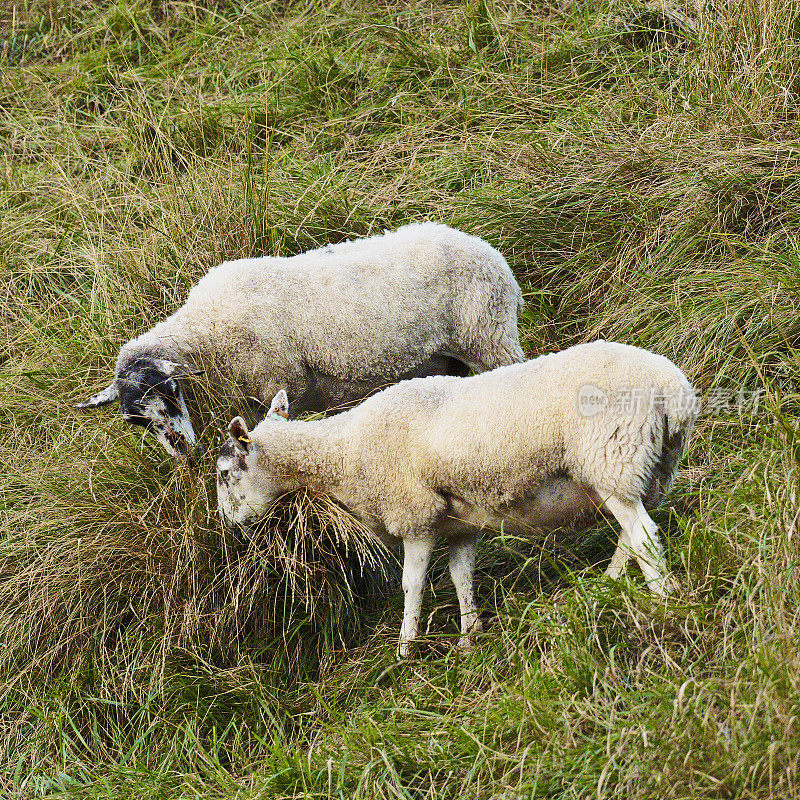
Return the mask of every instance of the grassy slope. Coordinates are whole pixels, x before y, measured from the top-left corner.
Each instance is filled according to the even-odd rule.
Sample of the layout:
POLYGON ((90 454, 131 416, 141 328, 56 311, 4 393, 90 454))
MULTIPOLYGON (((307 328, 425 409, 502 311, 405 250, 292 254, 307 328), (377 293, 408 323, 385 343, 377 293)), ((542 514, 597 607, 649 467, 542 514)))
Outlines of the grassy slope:
MULTIPOLYGON (((0 278, 2 308, 0 523, 2 527, 0 769, 3 791, 21 796, 69 791, 90 796, 350 797, 796 797, 800 791, 797 516, 800 217, 798 1, 747 0, 701 14, 690 33, 645 34, 631 3, 541 3, 219 2, 31 2, 0 5, 5 46, 0 65, 0 278), (676 360, 701 390, 766 388, 758 413, 706 415, 699 425, 684 478, 659 517, 681 585, 681 596, 665 607, 650 600, 636 580, 614 584, 600 577, 608 532, 600 528, 542 575, 539 551, 498 537, 482 544, 478 592, 492 624, 468 658, 451 651, 455 600, 448 588, 427 603, 432 629, 415 663, 389 669, 400 608, 353 613, 337 595, 277 626, 279 593, 250 561, 233 559, 213 520, 212 454, 198 475, 175 467, 108 413, 89 419, 71 412, 70 403, 106 381, 119 343, 174 308, 197 277, 220 258, 284 253, 425 218, 455 224, 501 247, 527 291, 523 338, 530 355, 600 335, 650 347, 676 360), (337 614, 350 621, 337 635, 337 614)), ((204 434, 211 454, 220 437, 217 423, 204 434)))

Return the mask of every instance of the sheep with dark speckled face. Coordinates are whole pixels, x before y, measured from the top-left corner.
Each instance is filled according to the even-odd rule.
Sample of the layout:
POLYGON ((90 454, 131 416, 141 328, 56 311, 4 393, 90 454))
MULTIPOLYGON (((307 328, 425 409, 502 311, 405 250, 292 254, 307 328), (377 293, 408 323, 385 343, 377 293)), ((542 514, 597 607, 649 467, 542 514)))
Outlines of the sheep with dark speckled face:
POLYGON ((523 304, 520 289, 503 256, 483 240, 443 225, 424 223, 405 226, 396 232, 328 246, 289 258, 267 257, 226 262, 210 270, 191 291, 184 305, 167 319, 121 347, 112 384, 76 407, 93 409, 119 401, 123 418, 153 434, 173 456, 185 451, 197 442, 187 408, 185 383, 194 372, 210 369, 248 396, 265 403, 282 387, 289 391, 291 416, 308 411, 342 410, 378 389, 407 378, 440 374, 462 375, 524 360, 517 332, 517 315, 523 304))
POLYGON ((550 530, 588 520, 603 507, 621 523, 618 544, 606 573, 617 578, 631 556, 636 558, 653 593, 665 595, 674 588, 658 538, 657 527, 646 511, 658 504, 670 488, 697 414, 696 396, 684 374, 666 358, 635 347, 599 341, 465 378, 439 376, 402 382, 375 395, 346 413, 320 421, 286 421, 287 395, 279 391, 267 418, 250 432, 240 416, 230 421, 228 439, 217 462, 218 505, 224 520, 245 526, 260 519, 279 495, 303 487, 331 495, 383 539, 403 542, 405 607, 398 654, 405 656, 416 634, 427 567, 437 536, 444 536, 450 543, 450 570, 460 603, 463 647, 480 624, 472 587, 477 533, 485 527, 523 534, 533 528, 550 530))

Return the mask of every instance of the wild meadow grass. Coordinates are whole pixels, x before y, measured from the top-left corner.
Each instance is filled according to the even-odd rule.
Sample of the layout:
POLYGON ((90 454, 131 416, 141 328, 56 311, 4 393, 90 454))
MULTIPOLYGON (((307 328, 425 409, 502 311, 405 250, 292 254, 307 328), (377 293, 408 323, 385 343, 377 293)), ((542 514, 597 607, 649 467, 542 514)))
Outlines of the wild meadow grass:
POLYGON ((466 2, 171 0, 27 0, 0 4, 0 419, 0 791, 4 796, 318 798, 794 798, 800 795, 800 581, 798 577, 800 308, 800 1, 672 2, 470 0, 466 2), (238 400, 207 402, 198 412, 205 451, 194 467, 175 464, 108 411, 81 415, 71 405, 107 383, 120 344, 175 309, 204 270, 226 258, 293 252, 423 219, 442 221, 482 236, 503 251, 525 290, 522 338, 529 356, 600 336, 656 349, 681 366, 708 401, 676 487, 657 516, 681 590, 666 604, 648 596, 636 571, 618 583, 601 575, 614 543, 611 525, 541 543, 488 534, 481 540, 477 587, 486 625, 472 654, 456 652, 457 606, 452 586, 429 587, 417 659, 396 666, 393 656, 400 615, 396 568, 379 554, 374 570, 342 566, 350 524, 336 507, 291 498, 260 537, 223 532, 215 515, 213 457, 238 400))

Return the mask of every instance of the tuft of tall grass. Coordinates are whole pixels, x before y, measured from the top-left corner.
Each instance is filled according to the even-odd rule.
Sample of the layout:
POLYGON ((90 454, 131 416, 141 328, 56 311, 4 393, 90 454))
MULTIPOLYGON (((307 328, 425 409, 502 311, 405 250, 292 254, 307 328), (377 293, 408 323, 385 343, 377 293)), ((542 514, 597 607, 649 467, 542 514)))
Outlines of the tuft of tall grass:
POLYGON ((332 627, 327 632, 332 646, 340 646, 347 640, 348 614, 355 614, 355 598, 380 592, 390 578, 385 548, 346 511, 327 498, 303 492, 279 504, 274 516, 251 532, 221 530, 203 485, 183 470, 154 492, 157 503, 131 496, 121 501, 119 483, 105 483, 102 471, 94 472, 88 496, 81 503, 74 490, 55 480, 37 490, 46 493, 54 511, 61 511, 59 528, 44 522, 36 527, 23 517, 19 524, 24 534, 5 538, 0 558, 5 654, 23 670, 38 674, 78 669, 116 650, 121 643, 165 653, 201 642, 224 661, 234 659, 245 641, 282 637, 285 629, 322 620, 332 627), (73 505, 71 525, 78 528, 74 536, 63 536, 65 495, 73 505), (86 515, 100 493, 109 504, 102 519, 86 515), (181 496, 177 503, 168 499, 177 491, 181 496))

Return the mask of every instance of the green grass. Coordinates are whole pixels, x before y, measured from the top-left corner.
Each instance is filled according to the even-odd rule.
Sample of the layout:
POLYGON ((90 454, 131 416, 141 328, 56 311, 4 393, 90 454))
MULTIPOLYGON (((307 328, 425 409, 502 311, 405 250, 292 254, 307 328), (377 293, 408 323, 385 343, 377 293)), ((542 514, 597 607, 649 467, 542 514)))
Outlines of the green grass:
POLYGON ((760 0, 669 7, 668 15, 632 2, 379 2, 375 0, 62 3, 31 0, 0 3, 0 421, 0 793, 9 796, 291 798, 796 798, 800 792, 800 592, 798 539, 800 443, 800 2, 760 0), (214 514, 213 461, 235 400, 202 411, 204 455, 196 471, 175 465, 110 412, 80 415, 70 405, 106 383, 120 344, 172 311, 203 272, 224 258, 293 252, 429 218, 481 235, 505 253, 527 296, 520 332, 529 356, 600 336, 649 347, 675 360, 702 392, 763 392, 757 410, 703 414, 676 489, 656 516, 682 589, 666 606, 651 599, 637 574, 615 583, 601 575, 613 545, 611 526, 542 543, 486 535, 480 545, 477 587, 487 627, 467 657, 455 651, 457 605, 452 587, 428 591, 417 660, 393 665, 402 599, 370 579, 355 586, 341 570, 330 517, 298 533, 286 509, 281 536, 246 541, 224 535, 214 514))

